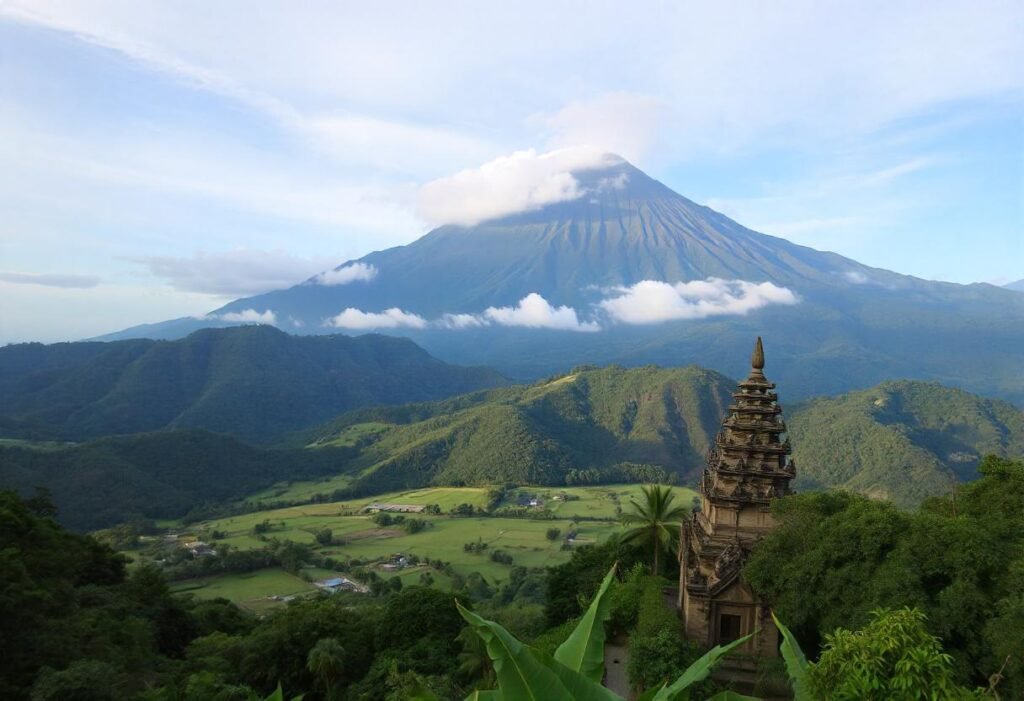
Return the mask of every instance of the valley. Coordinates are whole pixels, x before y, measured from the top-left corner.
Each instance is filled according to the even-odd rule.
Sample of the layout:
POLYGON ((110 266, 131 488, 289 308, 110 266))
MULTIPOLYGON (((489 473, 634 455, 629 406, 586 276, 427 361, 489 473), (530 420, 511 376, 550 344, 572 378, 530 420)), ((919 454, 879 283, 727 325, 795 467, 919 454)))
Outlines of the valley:
MULTIPOLYGON (((387 583, 399 578, 404 585, 429 584, 445 589, 477 572, 492 589, 509 580, 513 568, 540 569, 568 562, 574 548, 603 542, 620 528, 621 510, 640 497, 640 484, 585 487, 509 489, 497 502, 491 489, 440 487, 382 494, 364 499, 263 510, 240 515, 185 524, 172 521, 159 522, 160 533, 132 540, 133 547, 123 550, 138 566, 164 559, 198 540, 219 551, 250 551, 265 548, 269 539, 308 546, 308 559, 322 564, 297 566, 290 573, 277 566, 252 571, 173 580, 172 590, 205 598, 224 597, 252 611, 262 611, 319 591, 313 582, 339 576, 352 577, 353 571, 374 572, 387 583), (405 518, 424 521, 424 529, 410 534, 400 524, 379 525, 370 506, 381 503, 424 510, 400 514, 405 518), (330 530, 330 543, 319 542, 317 534, 330 530), (399 555, 407 560, 399 568, 390 565, 399 555), (479 545, 478 551, 467 550, 466 545, 479 545), (552 528, 559 532, 552 538, 549 534, 552 528)), ((688 505, 697 494, 691 490, 677 488, 677 500, 688 505)))

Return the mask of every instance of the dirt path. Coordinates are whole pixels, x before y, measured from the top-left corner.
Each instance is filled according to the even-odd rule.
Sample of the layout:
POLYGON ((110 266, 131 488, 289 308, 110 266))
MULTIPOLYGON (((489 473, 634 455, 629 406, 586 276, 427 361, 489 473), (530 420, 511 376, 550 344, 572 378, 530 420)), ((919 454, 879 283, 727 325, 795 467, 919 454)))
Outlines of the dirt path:
POLYGON ((607 641, 604 648, 605 656, 605 675, 604 686, 624 698, 629 698, 629 686, 627 672, 627 642, 624 638, 620 640, 607 641))

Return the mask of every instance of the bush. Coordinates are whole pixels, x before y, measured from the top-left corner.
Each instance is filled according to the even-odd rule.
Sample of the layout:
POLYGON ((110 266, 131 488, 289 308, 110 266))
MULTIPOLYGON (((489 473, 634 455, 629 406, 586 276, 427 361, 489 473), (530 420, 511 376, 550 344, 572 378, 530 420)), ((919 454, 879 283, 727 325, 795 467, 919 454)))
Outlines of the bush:
POLYGON ((503 564, 512 565, 514 561, 511 555, 501 550, 491 551, 490 559, 495 562, 503 564))
POLYGON ((425 529, 429 525, 428 521, 421 519, 406 519, 403 524, 403 528, 407 533, 412 534, 418 533, 425 529))
MULTIPOLYGON (((630 683, 634 689, 649 689, 676 678, 703 653, 698 647, 684 639, 678 617, 666 604, 662 592, 666 580, 648 576, 636 578, 636 586, 639 590, 636 627, 630 639, 627 670, 630 683)), ((699 697, 713 688, 713 684, 706 681, 694 687, 699 697)), ((624 611, 628 612, 629 606, 624 604, 624 611)))
POLYGON ((557 541, 561 534, 561 529, 556 527, 552 527, 547 529, 546 534, 546 538, 551 541, 557 541))
POLYGON ((641 563, 636 563, 626 575, 624 581, 613 586, 610 592, 611 612, 609 623, 611 630, 624 632, 633 629, 637 624, 644 584, 647 578, 646 567, 641 563))
POLYGON ((924 697, 940 699, 967 699, 976 697, 971 691, 956 684, 952 657, 944 653, 939 639, 926 632, 924 613, 915 609, 906 608, 894 611, 882 609, 871 612, 871 622, 859 632, 839 629, 826 636, 826 644, 818 662, 810 666, 808 678, 813 693, 820 698, 884 698, 896 701, 913 701, 924 697))

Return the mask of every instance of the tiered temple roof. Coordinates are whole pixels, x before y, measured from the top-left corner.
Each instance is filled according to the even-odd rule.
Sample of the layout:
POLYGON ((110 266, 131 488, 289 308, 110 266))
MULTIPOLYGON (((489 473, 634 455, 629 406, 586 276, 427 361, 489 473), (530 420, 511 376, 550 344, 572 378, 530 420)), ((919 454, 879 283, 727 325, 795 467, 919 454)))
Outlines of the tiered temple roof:
POLYGON ((770 499, 791 493, 789 482, 795 475, 795 465, 789 457, 791 447, 788 439, 779 440, 786 429, 777 400, 774 383, 769 382, 763 374, 764 356, 762 341, 759 336, 755 345, 750 376, 739 384, 721 429, 707 455, 707 461, 700 487, 703 496, 711 501, 767 504, 770 499))

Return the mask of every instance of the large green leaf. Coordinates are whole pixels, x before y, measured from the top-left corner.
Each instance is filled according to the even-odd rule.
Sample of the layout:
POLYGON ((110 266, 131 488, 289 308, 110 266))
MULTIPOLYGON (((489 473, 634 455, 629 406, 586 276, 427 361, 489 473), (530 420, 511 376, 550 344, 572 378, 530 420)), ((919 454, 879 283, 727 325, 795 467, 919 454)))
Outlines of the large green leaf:
POLYGON ((458 610, 465 620, 470 623, 484 642, 493 664, 502 698, 511 701, 576 701, 556 673, 540 662, 532 649, 520 642, 499 624, 484 619, 458 604, 458 610))
POLYGON ((805 656, 797 641, 788 628, 772 613, 773 620, 783 637, 783 641, 780 649, 794 692, 794 701, 813 701, 808 685, 807 674, 808 664, 805 656))
POLYGON ((671 684, 662 688, 652 697, 653 701, 678 701, 684 698, 684 692, 693 684, 706 678, 719 659, 746 642, 754 636, 756 632, 738 639, 725 646, 716 646, 691 665, 671 684))
MULTIPOLYGON (((275 691, 267 697, 264 701, 285 701, 282 688, 279 682, 275 691)), ((300 695, 293 698, 292 701, 303 701, 304 695, 300 695)))
POLYGON ((647 690, 638 697, 637 697, 636 701, 653 701, 656 695, 667 685, 663 684, 659 687, 657 687, 647 690))
POLYGON ((416 682, 411 691, 408 701, 444 701, 432 691, 427 688, 420 682, 416 682))
POLYGON ((604 672, 604 654, 605 632, 604 625, 611 613, 611 600, 605 595, 614 577, 616 568, 614 564, 603 581, 595 597, 572 633, 557 649, 554 654, 554 659, 574 671, 581 673, 589 679, 598 683, 602 680, 604 672))
POLYGON ((463 701, 502 701, 501 691, 496 690, 475 690, 463 701))
POLYGON ((570 693, 572 698, 576 701, 624 701, 621 697, 602 685, 600 681, 594 681, 583 674, 569 668, 542 652, 533 649, 533 654, 541 663, 555 674, 570 693))

